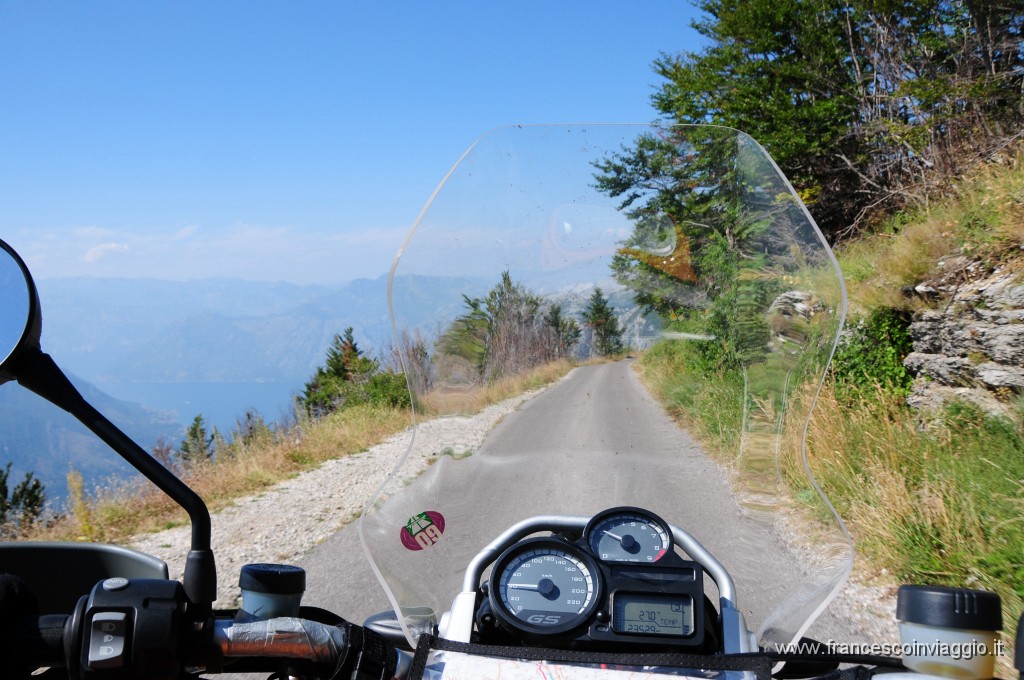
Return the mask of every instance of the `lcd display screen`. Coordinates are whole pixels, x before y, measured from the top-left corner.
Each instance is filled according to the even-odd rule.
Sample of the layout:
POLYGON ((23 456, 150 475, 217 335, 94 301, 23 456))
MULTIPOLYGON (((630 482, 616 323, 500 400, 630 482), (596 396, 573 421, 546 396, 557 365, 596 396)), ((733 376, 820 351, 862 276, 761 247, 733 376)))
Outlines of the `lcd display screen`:
POLYGON ((626 593, 615 593, 612 626, 615 633, 675 636, 683 637, 690 636, 694 631, 693 597, 685 594, 670 594, 626 593))

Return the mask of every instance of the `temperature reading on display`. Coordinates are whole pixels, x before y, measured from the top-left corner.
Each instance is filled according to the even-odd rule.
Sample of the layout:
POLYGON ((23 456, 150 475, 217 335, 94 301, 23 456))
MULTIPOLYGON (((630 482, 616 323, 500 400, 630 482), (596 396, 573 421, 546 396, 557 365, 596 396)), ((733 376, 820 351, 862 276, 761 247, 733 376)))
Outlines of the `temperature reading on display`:
POLYGON ((622 593, 616 593, 614 607, 613 628, 617 633, 678 636, 683 637, 691 635, 694 630, 692 598, 688 595, 661 595, 622 593))

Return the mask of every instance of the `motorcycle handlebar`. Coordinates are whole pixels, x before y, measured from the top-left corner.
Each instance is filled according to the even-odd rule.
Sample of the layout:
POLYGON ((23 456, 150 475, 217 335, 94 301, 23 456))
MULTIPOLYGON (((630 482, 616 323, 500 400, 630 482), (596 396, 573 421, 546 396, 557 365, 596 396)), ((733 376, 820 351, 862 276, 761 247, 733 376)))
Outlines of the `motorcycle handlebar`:
POLYGON ((65 615, 26 616, 13 625, 8 626, 3 635, 3 659, 17 659, 25 668, 48 667, 65 667, 65 628, 69 617, 65 615))
POLYGON ((243 622, 232 620, 218 620, 214 621, 213 642, 225 658, 244 657, 268 657, 302 659, 325 665, 336 664, 347 646, 346 631, 338 627, 298 618, 287 617, 243 622))
MULTIPOLYGON (((346 622, 335 625, 299 618, 284 617, 261 620, 214 619, 212 627, 213 654, 223 661, 247 659, 253 661, 261 659, 266 662, 308 661, 327 672, 324 677, 350 677, 356 670, 360 678, 390 680, 405 663, 400 664, 396 650, 378 634, 346 622)), ((2 653, 7 660, 17 659, 19 667, 29 672, 38 668, 70 668, 82 653, 79 645, 86 648, 85 659, 93 642, 88 633, 80 635, 67 624, 74 618, 66 615, 26 616, 8 624, 3 632, 2 653)), ((93 667, 96 677, 102 677, 102 667, 93 667)), ((247 663, 247 667, 254 668, 260 664, 247 663)), ((276 669, 268 663, 266 670, 272 671, 276 669)), ((127 663, 130 653, 123 657, 127 663)), ((188 650, 180 650, 188 657, 188 650)))

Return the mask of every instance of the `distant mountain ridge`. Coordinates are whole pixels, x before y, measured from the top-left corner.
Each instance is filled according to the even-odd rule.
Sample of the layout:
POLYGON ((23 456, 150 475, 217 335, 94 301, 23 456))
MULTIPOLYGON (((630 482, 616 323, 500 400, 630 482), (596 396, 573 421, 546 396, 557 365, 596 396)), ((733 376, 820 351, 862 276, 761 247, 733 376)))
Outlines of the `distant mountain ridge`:
MULTIPOLYGON (((392 336, 386 298, 387 276, 374 279, 358 279, 344 285, 328 286, 222 279, 206 279, 181 282, 150 279, 53 279, 40 282, 43 316, 43 347, 64 367, 91 382, 189 383, 194 382, 303 382, 321 365, 333 336, 351 325, 364 351, 380 352, 390 344, 392 336)), ((461 295, 483 295, 495 282, 466 278, 407 275, 395 277, 396 294, 417 300, 415 305, 403 305, 405 325, 428 327, 461 313, 461 295)), ((626 333, 627 344, 643 344, 644 323, 627 290, 613 285, 605 289, 626 333)), ((566 312, 579 316, 590 291, 565 291, 545 297, 566 303, 566 312)))
MULTIPOLYGON (((220 279, 181 282, 150 279, 52 279, 39 282, 43 321, 42 347, 71 375, 86 397, 147 450, 160 438, 176 443, 194 412, 172 415, 114 399, 101 392, 103 383, 285 383, 300 387, 323 362, 332 337, 351 325, 363 350, 373 355, 388 346, 392 337, 386 299, 387 277, 359 279, 338 287, 220 279)), ((48 485, 52 497, 63 496, 65 475, 72 466, 92 482, 135 473, 70 416, 15 385, 0 386, 0 465, 14 460, 14 482, 30 469, 48 485)), ((428 335, 441 331, 440 326, 465 311, 462 295, 483 296, 495 283, 465 277, 398 276, 393 284, 399 294, 416 304, 403 306, 403 324, 427 329, 428 335)), ((617 310, 627 346, 644 346, 652 331, 626 290, 613 285, 604 290, 617 310)), ((567 314, 580 318, 592 287, 579 287, 544 296, 546 300, 562 303, 567 314)), ((250 404, 238 405, 239 417, 250 404)))
MULTIPOLYGON (((322 362, 333 335, 353 326, 357 340, 372 351, 384 348, 392 338, 386 300, 387 276, 371 280, 361 279, 336 287, 219 279, 207 279, 183 282, 142 279, 53 279, 40 283, 44 320, 44 347, 63 364, 91 381, 192 382, 301 381, 309 377, 322 362)), ((420 322, 429 319, 440 299, 452 297, 453 290, 474 289, 475 282, 455 277, 442 279, 407 276, 396 279, 396 287, 415 287, 416 294, 424 300, 420 322)))
MULTIPOLYGON (((112 477, 127 478, 139 474, 69 414, 16 384, 0 385, 0 465, 13 464, 9 482, 12 487, 30 471, 43 482, 49 499, 59 502, 66 495, 66 475, 73 469, 81 473, 88 489, 112 477)), ((113 399, 87 382, 70 374, 71 380, 86 399, 134 440, 148 446, 161 439, 170 440, 179 436, 182 426, 167 414, 146 409, 138 405, 113 399)))

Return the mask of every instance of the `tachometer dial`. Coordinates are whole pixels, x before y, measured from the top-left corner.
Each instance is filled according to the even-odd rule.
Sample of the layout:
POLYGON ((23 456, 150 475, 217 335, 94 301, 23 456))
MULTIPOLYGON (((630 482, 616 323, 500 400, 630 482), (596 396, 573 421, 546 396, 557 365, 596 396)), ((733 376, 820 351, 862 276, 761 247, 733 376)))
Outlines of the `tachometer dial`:
POLYGON ((490 577, 489 594, 492 608, 503 623, 528 633, 550 634, 568 631, 587 620, 597 605, 600 586, 598 568, 591 558, 565 541, 551 538, 528 539, 515 545, 498 558, 490 577))
POLYGON ((656 562, 672 548, 671 534, 668 525, 654 514, 641 509, 624 507, 611 509, 598 514, 590 522, 584 532, 592 552, 603 561, 651 563, 656 562))

